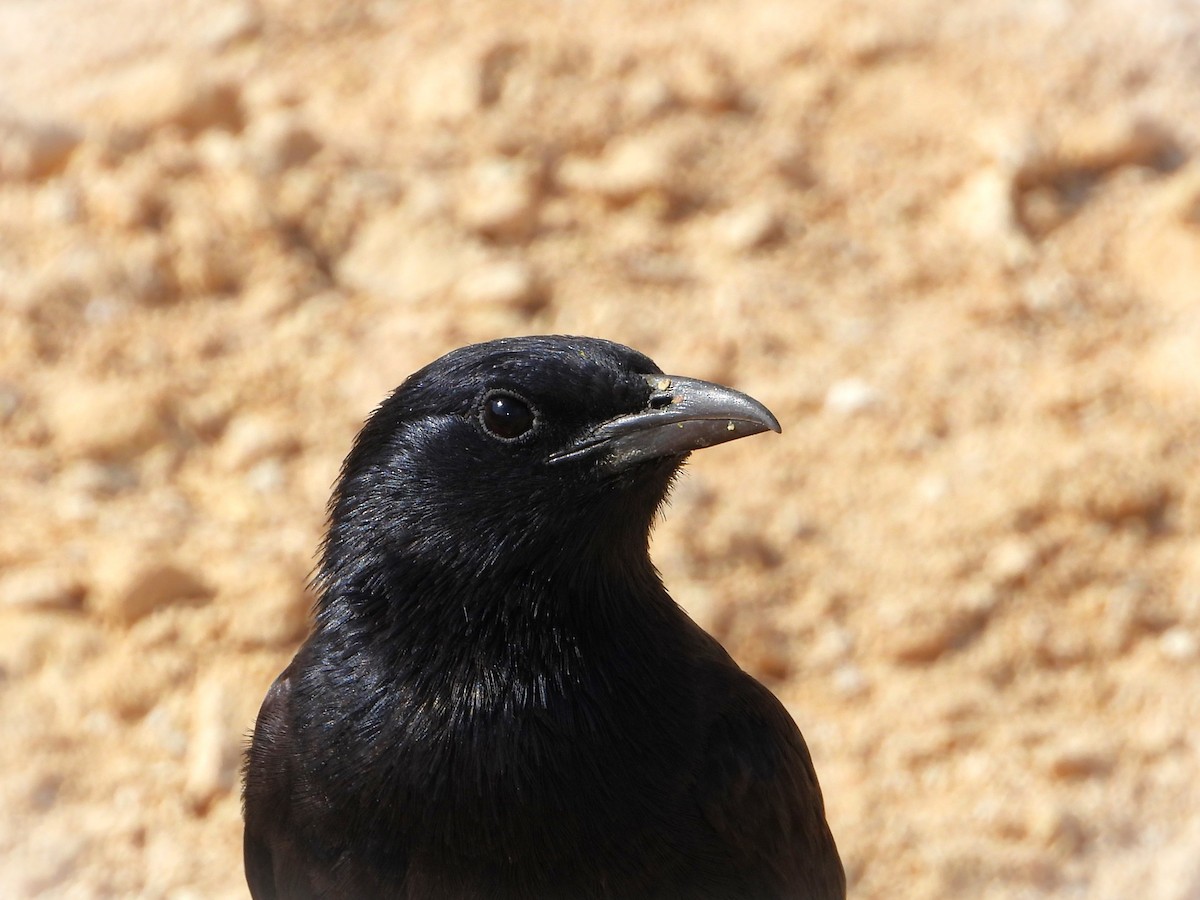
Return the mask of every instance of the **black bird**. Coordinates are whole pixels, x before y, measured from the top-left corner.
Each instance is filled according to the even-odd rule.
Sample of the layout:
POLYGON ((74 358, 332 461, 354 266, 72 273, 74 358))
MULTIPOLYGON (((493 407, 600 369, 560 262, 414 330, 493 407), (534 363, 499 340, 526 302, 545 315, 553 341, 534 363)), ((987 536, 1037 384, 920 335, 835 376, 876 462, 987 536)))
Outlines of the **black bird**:
POLYGON ((521 898, 843 898, 846 884, 808 748, 784 707, 671 600, 648 556, 648 529, 689 451, 780 427, 761 403, 725 387, 662 373, 649 358, 621 345, 594 339, 555 336, 499 340, 455 350, 411 376, 370 416, 343 465, 318 572, 315 630, 265 696, 246 762, 244 861, 254 898, 408 898, 412 900, 517 900, 521 898))

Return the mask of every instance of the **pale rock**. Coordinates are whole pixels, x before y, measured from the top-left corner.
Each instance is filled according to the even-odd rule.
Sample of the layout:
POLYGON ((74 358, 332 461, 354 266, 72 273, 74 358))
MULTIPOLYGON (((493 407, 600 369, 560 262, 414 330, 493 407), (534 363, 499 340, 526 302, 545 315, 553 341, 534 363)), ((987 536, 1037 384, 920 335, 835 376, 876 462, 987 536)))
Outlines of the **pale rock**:
POLYGON ((162 704, 148 712, 143 722, 143 727, 152 737, 155 744, 174 759, 182 759, 186 755, 188 744, 188 737, 184 726, 179 723, 174 713, 162 704))
MULTIPOLYGON (((1167 408, 1169 404, 1188 403, 1194 408, 1200 407, 1200 336, 1200 310, 1192 310, 1181 314, 1137 355, 1133 374, 1156 400, 1167 408)), ((1195 253, 1200 257, 1200 233, 1196 239, 1195 253)), ((1195 274, 1200 277, 1200 258, 1195 262, 1195 274)))
POLYGON ((1111 650, 1120 651, 1126 650, 1141 630, 1138 619, 1138 598, 1132 591, 1115 590, 1105 596, 1103 606, 1103 616, 1097 633, 1102 645, 1111 650))
POLYGON ((1020 285, 1020 299, 1022 308, 1032 316, 1037 317, 1068 314, 1072 308, 1076 308, 1086 301, 1081 300, 1081 288, 1078 280, 1061 273, 1048 277, 1029 277, 1020 285))
POLYGON ((1146 460, 1135 456, 1126 456, 1114 451, 1100 450, 1091 452, 1077 467, 1065 472, 1050 486, 1061 508, 1110 525, 1138 521, 1151 522, 1171 500, 1174 488, 1159 469, 1146 460))
POLYGON ((264 460, 293 455, 301 446, 295 434, 274 419, 258 414, 246 414, 233 420, 226 430, 218 450, 218 456, 223 466, 236 471, 247 471, 264 460))
POLYGON ((463 242, 460 237, 433 229, 412 230, 405 211, 397 210, 374 217, 360 228, 348 250, 338 260, 335 271, 339 282, 348 287, 401 303, 410 304, 431 300, 453 287, 461 277, 463 272, 486 263, 488 258, 486 250, 463 242))
MULTIPOLYGON (((401 198, 401 186, 388 172, 355 170, 334 175, 327 167, 314 165, 291 170, 288 174, 289 181, 300 176, 309 176, 316 182, 318 192, 313 202, 295 209, 292 216, 306 224, 307 234, 315 251, 328 259, 337 259, 350 247, 360 228, 375 217, 394 209, 401 198)), ((322 284, 325 273, 318 273, 322 284)))
POLYGON ((95 589, 88 595, 88 607, 101 618, 122 625, 130 625, 159 608, 182 603, 191 604, 206 602, 213 596, 214 591, 198 574, 173 562, 148 558, 138 558, 131 552, 124 554, 115 554, 104 559, 98 569, 95 589))
POLYGON ((1019 584, 1026 580, 1039 562, 1040 552, 1034 543, 1026 539, 1014 537, 999 542, 990 549, 984 564, 985 571, 993 582, 1003 585, 1019 584))
POLYGON ((889 634, 888 654, 897 661, 909 664, 921 664, 933 662, 951 650, 960 636, 966 631, 962 617, 939 616, 906 622, 889 634))
POLYGON ((822 628, 806 655, 807 662, 814 666, 831 669, 846 661, 854 649, 854 639, 852 633, 843 627, 822 628))
POLYGON ((1177 626, 1169 629, 1162 634, 1159 639, 1159 649, 1164 657, 1174 662, 1186 663, 1195 660, 1200 653, 1200 643, 1192 632, 1183 626, 1177 626))
POLYGON ((1014 174, 1029 167, 1047 155, 1043 137, 1030 124, 1025 118, 1002 117, 985 119, 983 123, 975 128, 973 134, 977 148, 991 165, 1008 174, 1010 182, 1014 174))
POLYGON ((224 432, 230 422, 235 402, 231 390, 227 389, 222 391, 216 390, 196 394, 182 399, 176 413, 181 426, 190 431, 196 439, 206 442, 211 442, 224 432))
POLYGON ((416 67, 411 80, 406 86, 405 96, 412 116, 420 124, 453 124, 463 121, 487 105, 487 89, 485 68, 480 57, 455 48, 438 54, 416 67))
POLYGON ((717 236, 724 245, 733 251, 742 252, 753 250, 768 244, 781 234, 781 225, 779 215, 771 204, 766 202, 756 202, 728 212, 719 218, 717 225, 717 236))
POLYGON ((1017 162, 1011 171, 1016 214, 1025 231, 1035 237, 1045 235, 1061 224, 1075 212, 1079 202, 1064 185, 1083 180, 1100 178, 1124 167, 1137 166, 1166 169, 1176 165, 1181 154, 1178 142, 1166 124, 1121 108, 1103 116, 1069 124, 1056 134, 1038 136, 1024 144, 1022 152, 1012 155, 1017 162))
POLYGON ((670 87, 662 78, 650 75, 641 75, 631 79, 624 89, 622 99, 625 110, 635 119, 641 121, 653 120, 671 109, 677 99, 670 87))
POLYGON ((163 700, 181 689, 192 677, 194 664, 189 655, 170 648, 149 649, 130 639, 127 633, 114 642, 111 649, 97 658, 87 671, 87 677, 78 686, 78 696, 73 699, 89 711, 94 709, 106 712, 119 728, 130 723, 144 720, 149 716, 166 719, 166 713, 160 711, 163 700))
POLYGON ((405 196, 405 206, 409 213, 419 222, 429 222, 445 216, 451 206, 451 194, 443 180, 431 174, 422 174, 415 177, 407 189, 405 196))
POLYGON ((1195 815, 1185 816, 1179 827, 1164 827, 1160 833, 1164 839, 1159 846, 1155 846, 1152 864, 1145 868, 1138 866, 1129 866, 1122 884, 1117 885, 1109 897, 1143 897, 1158 900, 1196 900, 1200 895, 1200 820, 1195 815), (1148 872, 1152 874, 1148 881, 1146 876, 1148 872))
POLYGON ((59 254, 52 266, 42 272, 48 279, 48 289, 42 300, 52 300, 55 295, 60 296, 73 295, 78 301, 95 301, 99 295, 115 287, 119 282, 119 264, 98 242, 80 240, 59 254), (57 282, 59 287, 52 286, 57 282))
POLYGON ((240 736, 232 721, 232 704, 226 688, 216 680, 205 680, 197 686, 192 703, 192 717, 189 728, 184 791, 195 812, 202 815, 217 797, 233 789, 240 755, 240 736))
POLYGON ((610 202, 619 204, 628 203, 643 195, 651 194, 668 197, 674 193, 676 184, 677 153, 671 142, 659 136, 638 136, 624 139, 609 147, 599 160, 569 158, 563 162, 558 172, 558 180, 566 189, 599 195, 610 202))
POLYGON ((252 40, 260 35, 263 25, 262 13, 257 3, 244 0, 223 5, 214 10, 199 27, 198 42, 211 50, 220 52, 240 43, 252 40))
MULTIPOLYGON (((241 295, 243 308, 252 314, 255 319, 265 323, 279 320, 283 316, 296 310, 299 305, 317 295, 317 290, 310 291, 310 271, 304 263, 294 257, 283 261, 269 273, 250 280, 241 295)), ((218 346, 225 346, 222 340, 218 346)))
POLYGON ((84 492, 78 491, 67 493, 55 500, 55 516, 64 523, 70 523, 74 528, 87 529, 99 518, 101 510, 101 503, 94 495, 84 492))
POLYGON ((245 474, 244 481, 249 488, 257 493, 264 494, 275 493, 282 489, 286 483, 286 470, 278 458, 267 458, 253 465, 245 474))
POLYGON ((1078 817, 1068 809, 1052 802, 1043 796, 1032 808, 1026 827, 1035 840, 1047 847, 1052 847, 1071 854, 1077 851, 1085 844, 1087 838, 1086 829, 1078 817))
POLYGON ((1178 144, 1170 127, 1165 123, 1145 115, 1131 112, 1126 108, 1119 108, 1104 116, 1083 121, 1065 130, 1057 143, 1052 165, 1056 171, 1073 170, 1104 172, 1125 166, 1158 166, 1169 163, 1178 150, 1178 144))
POLYGON ((78 873, 82 866, 82 861, 94 852, 95 839, 80 832, 60 828, 51 840, 43 840, 35 853, 26 852, 21 866, 0 884, 11 885, 9 897, 33 897, 53 895, 66 895, 78 880, 78 873))
POLYGON ((243 86, 243 100, 246 108, 252 111, 261 111, 286 107, 294 107, 300 105, 308 95, 304 81, 298 81, 282 70, 277 72, 260 72, 243 86))
POLYGON ((54 226, 67 226, 80 223, 83 217, 83 199, 79 186, 63 179, 58 183, 52 183, 45 186, 39 193, 37 201, 39 215, 45 223, 54 226))
POLYGON ((41 180, 62 171, 83 139, 82 132, 73 126, 58 122, 18 120, 0 120, 0 180, 41 180))
POLYGON ((172 276, 180 291, 187 296, 208 296, 230 292, 238 288, 245 273, 247 261, 242 252, 248 249, 229 240, 226 231, 226 223, 215 209, 189 204, 175 210, 170 222, 169 236, 171 246, 172 276))
POLYGON ((678 96, 688 105, 706 112, 721 112, 736 108, 739 100, 739 91, 726 62, 712 53, 693 51, 684 53, 674 69, 673 87, 678 96))
POLYGON ((812 516, 812 510, 787 505, 780 507, 766 524, 763 534, 769 536, 774 546, 778 547, 791 545, 797 542, 811 541, 821 533, 820 523, 812 516))
POLYGON ((945 476, 939 473, 932 473, 921 478, 916 484, 915 495, 923 504, 934 506, 946 499, 951 493, 951 483, 945 476))
POLYGON ((231 80, 214 79, 199 72, 195 63, 181 60, 162 60, 147 64, 131 71, 97 104, 101 113, 118 128, 144 132, 172 126, 192 137, 212 127, 239 132, 243 123, 243 113, 239 86, 231 80))
POLYGON ((1158 204, 1161 209, 1165 210, 1172 219, 1180 224, 1193 228, 1200 226, 1200 164, 1192 163, 1172 176, 1161 189, 1158 204))
POLYGON ((264 647, 291 647, 306 634, 310 625, 309 615, 314 601, 306 589, 304 574, 281 564, 268 564, 258 568, 253 576, 246 578, 243 596, 232 598, 234 602, 229 608, 229 618, 226 624, 226 636, 240 647, 248 649, 264 647))
POLYGON ((126 229, 148 229, 160 222, 164 211, 164 203, 156 174, 149 165, 139 164, 131 171, 117 174, 99 173, 85 183, 85 208, 98 225, 108 230, 114 227, 126 229))
POLYGON ((127 314, 129 307, 126 299, 108 294, 101 294, 87 299, 82 311, 82 317, 84 322, 91 326, 103 326, 112 324, 120 320, 127 314))
MULTIPOLYGON (((14 679, 25 678, 48 666, 57 665, 62 651, 59 638, 62 627, 62 617, 58 615, 29 615, 25 616, 4 616, 4 640, 0 644, 0 671, 2 679, 14 679)), ((7 612, 9 605, 0 597, 0 610, 7 612)))
POLYGON ((247 157, 246 147, 240 136, 223 131, 209 130, 198 136, 192 144, 198 162, 204 169, 228 172, 233 172, 245 165, 247 157))
POLYGON ((263 174, 276 174, 292 167, 302 165, 320 151, 322 143, 309 127, 295 113, 288 111, 275 111, 255 119, 247 129, 244 140, 249 158, 263 174))
POLYGON ((466 274, 457 284, 457 294, 466 302, 473 305, 506 307, 526 311, 538 308, 545 300, 535 273, 526 262, 520 260, 493 261, 466 274))
POLYGON ((158 391, 139 384, 108 381, 76 384, 70 389, 52 392, 43 402, 57 448, 68 458, 87 457, 113 461, 130 459, 145 453, 166 438, 161 414, 162 398, 158 391))
POLYGON ((1184 397, 1193 403, 1200 394, 1196 373, 1200 368, 1200 355, 1195 352, 1196 341, 1200 335, 1200 317, 1197 313, 1196 285, 1200 280, 1200 164, 1193 162, 1167 177, 1148 182, 1137 190, 1148 197, 1147 202, 1131 210, 1119 243, 1120 255, 1113 261, 1121 264, 1128 282, 1139 285, 1139 292, 1156 305, 1155 315, 1171 315, 1175 320, 1171 327, 1157 329, 1158 340, 1143 357, 1149 365, 1146 374, 1157 383, 1150 387, 1170 404, 1174 402, 1177 389, 1182 388, 1184 397))
POLYGON ((860 697, 867 693, 870 687, 867 677, 860 667, 853 663, 848 662, 838 666, 833 673, 833 687, 843 698, 852 699, 860 697))
POLYGON ((8 570, 0 575, 0 606, 18 609, 72 611, 80 609, 88 588, 77 576, 61 567, 42 564, 8 570))
POLYGON ((1010 244, 1027 240, 1021 229, 1014 203, 1015 194, 1011 172, 998 167, 987 167, 969 178, 949 199, 950 218, 961 231, 982 244, 992 245, 1001 250, 1007 250, 1010 244))
POLYGON ((910 665, 928 664, 961 647, 984 626, 992 610, 991 594, 967 591, 948 606, 914 606, 898 603, 884 612, 882 617, 886 622, 886 653, 896 661, 910 665))
POLYGON ((867 17, 863 16, 850 20, 840 31, 840 39, 837 48, 848 64, 859 67, 871 67, 902 51, 908 45, 908 41, 895 21, 881 16, 867 17))
POLYGON ((882 406, 883 396, 879 390, 861 378, 847 378, 833 383, 827 391, 824 401, 824 407, 826 411, 844 416, 852 416, 872 411, 882 406))
POLYGON ((468 228, 488 238, 516 241, 527 238, 536 228, 539 202, 539 191, 537 174, 533 167, 521 161, 498 157, 479 164, 472 168, 460 196, 458 207, 460 218, 468 228))
POLYGON ((984 826, 988 832, 1004 839, 1015 840, 1023 839, 1028 833, 1028 826, 1015 816, 1009 805, 1004 804, 997 798, 984 795, 973 807, 972 818, 984 826))

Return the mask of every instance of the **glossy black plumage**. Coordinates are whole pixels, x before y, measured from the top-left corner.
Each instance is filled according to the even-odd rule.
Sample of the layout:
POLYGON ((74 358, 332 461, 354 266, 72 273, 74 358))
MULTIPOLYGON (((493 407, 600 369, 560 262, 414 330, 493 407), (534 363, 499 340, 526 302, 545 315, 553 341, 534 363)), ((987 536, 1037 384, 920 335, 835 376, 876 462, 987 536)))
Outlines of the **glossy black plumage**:
POLYGON ((756 401, 713 385, 663 375, 649 359, 618 344, 583 338, 546 337, 503 340, 459 349, 410 377, 368 420, 347 458, 334 498, 317 584, 319 596, 315 630, 266 696, 247 758, 245 782, 245 866, 253 897, 489 898, 841 898, 844 879, 807 747, 785 709, 673 603, 647 556, 649 526, 688 450, 779 426, 756 401))

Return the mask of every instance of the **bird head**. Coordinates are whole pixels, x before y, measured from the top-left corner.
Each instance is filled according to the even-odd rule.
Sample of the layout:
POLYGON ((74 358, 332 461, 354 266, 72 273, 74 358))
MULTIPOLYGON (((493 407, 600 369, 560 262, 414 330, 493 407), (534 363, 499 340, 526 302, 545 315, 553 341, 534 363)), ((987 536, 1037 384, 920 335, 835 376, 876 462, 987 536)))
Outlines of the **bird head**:
POLYGON ((382 577, 381 572, 410 571, 426 579, 451 579, 456 573, 478 579, 551 566, 586 566, 607 555, 627 559, 631 550, 645 558, 650 524, 680 466, 691 451, 767 430, 780 431, 778 421, 761 403, 737 391, 708 382, 665 374, 646 356, 614 342, 578 337, 547 336, 503 339, 457 349, 413 374, 371 414, 346 460, 331 505, 331 522, 320 579, 327 584, 346 578, 382 577))

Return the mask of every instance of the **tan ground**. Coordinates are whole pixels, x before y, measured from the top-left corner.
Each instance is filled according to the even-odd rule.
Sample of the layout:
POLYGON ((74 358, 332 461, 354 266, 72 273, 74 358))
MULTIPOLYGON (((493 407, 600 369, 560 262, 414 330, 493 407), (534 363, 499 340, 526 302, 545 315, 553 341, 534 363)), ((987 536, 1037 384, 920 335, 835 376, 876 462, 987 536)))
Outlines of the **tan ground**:
POLYGON ((762 398, 786 430, 699 455, 656 537, 656 557, 676 597, 786 700, 810 740, 855 898, 1200 898, 1200 162, 1200 9, 1189 1, 745 3, 263 2, 261 6, 152 0, 8 0, 0 19, 0 897, 242 897, 236 756, 265 688, 302 637, 309 600, 304 590, 334 473, 361 419, 407 372, 456 345, 505 333, 568 332, 607 336, 642 348, 669 371, 726 381, 762 398))

